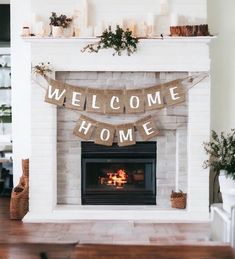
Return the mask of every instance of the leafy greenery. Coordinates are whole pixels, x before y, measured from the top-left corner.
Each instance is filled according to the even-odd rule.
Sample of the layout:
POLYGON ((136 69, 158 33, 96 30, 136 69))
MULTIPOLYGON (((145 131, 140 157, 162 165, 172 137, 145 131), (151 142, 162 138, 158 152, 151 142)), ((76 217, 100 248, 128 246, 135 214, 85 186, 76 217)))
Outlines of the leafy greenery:
POLYGON ((95 52, 97 53, 102 49, 106 49, 111 48, 115 50, 116 51, 112 54, 114 55, 119 54, 117 55, 121 56, 122 52, 126 51, 128 56, 132 54, 137 51, 137 47, 138 39, 132 36, 132 31, 128 30, 130 29, 124 30, 118 26, 116 28, 115 32, 112 31, 111 26, 103 32, 98 43, 90 44, 85 47, 82 51, 83 52, 87 50, 91 53, 91 52, 95 52))
POLYGON ((0 106, 0 122, 5 123, 11 123, 12 118, 11 107, 11 106, 4 104, 0 106))
POLYGON ((67 16, 62 14, 59 16, 54 12, 52 12, 52 14, 49 19, 50 19, 50 25, 55 26, 60 26, 64 28, 67 28, 71 23, 72 22, 72 18, 68 18, 67 16))
POLYGON ((204 144, 204 148, 206 152, 210 157, 208 160, 204 161, 204 168, 210 167, 217 172, 219 172, 219 170, 226 170, 227 172, 227 177, 229 177, 235 180, 235 129, 232 129, 231 132, 225 135, 223 132, 219 135, 214 131, 212 131, 211 140, 210 142, 205 142, 204 144))

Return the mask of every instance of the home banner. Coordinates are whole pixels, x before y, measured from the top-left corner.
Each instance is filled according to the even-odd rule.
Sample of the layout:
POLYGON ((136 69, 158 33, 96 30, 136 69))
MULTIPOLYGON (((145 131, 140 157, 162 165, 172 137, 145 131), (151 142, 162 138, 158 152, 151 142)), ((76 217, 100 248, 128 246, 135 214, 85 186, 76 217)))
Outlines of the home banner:
POLYGON ((107 146, 112 146, 116 136, 117 140, 119 146, 123 146, 134 145, 136 142, 136 131, 138 131, 143 140, 147 140, 159 134, 159 131, 152 117, 148 116, 140 120, 135 123, 131 123, 113 126, 115 125, 99 122, 86 116, 81 115, 78 121, 74 130, 74 134, 79 137, 85 140, 94 139, 94 143, 107 146))
POLYGON ((113 90, 105 89, 105 90, 74 86, 67 84, 46 77, 48 84, 48 88, 46 92, 45 101, 46 102, 60 106, 64 106, 67 108, 82 111, 84 110, 88 112, 103 114, 122 114, 120 113, 135 114, 143 113, 146 111, 160 109, 169 106, 178 104, 185 101, 186 94, 182 84, 183 79, 176 80, 163 84, 141 89, 119 89, 113 90))

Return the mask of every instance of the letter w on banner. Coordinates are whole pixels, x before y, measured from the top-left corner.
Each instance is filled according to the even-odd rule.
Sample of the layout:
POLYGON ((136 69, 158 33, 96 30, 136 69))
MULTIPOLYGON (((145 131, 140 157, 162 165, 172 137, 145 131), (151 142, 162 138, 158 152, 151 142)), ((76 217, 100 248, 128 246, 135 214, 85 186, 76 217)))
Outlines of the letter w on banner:
POLYGON ((60 106, 63 106, 65 98, 66 91, 65 86, 64 84, 58 81, 51 79, 47 79, 48 83, 48 87, 45 98, 45 102, 46 102, 60 106))

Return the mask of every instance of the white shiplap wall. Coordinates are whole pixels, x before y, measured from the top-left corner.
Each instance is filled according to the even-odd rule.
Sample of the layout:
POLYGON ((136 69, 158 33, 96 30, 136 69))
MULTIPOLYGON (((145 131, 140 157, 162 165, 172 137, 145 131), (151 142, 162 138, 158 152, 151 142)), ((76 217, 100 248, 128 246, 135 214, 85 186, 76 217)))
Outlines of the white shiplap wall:
MULTIPOLYGON (((89 5, 89 24, 94 25, 101 21, 116 21, 122 19, 128 19, 132 18, 140 21, 145 19, 147 13, 151 12, 157 15, 160 13, 160 0, 144 0, 146 1, 138 0, 87 0, 89 5)), ((169 12, 177 13, 180 17, 180 23, 184 23, 184 22, 192 24, 205 23, 207 19, 207 7, 206 0, 169 0, 169 12)), ((64 13, 68 15, 72 15, 75 8, 81 7, 81 0, 43 0, 39 1, 35 0, 32 0, 32 11, 40 16, 44 21, 48 21, 49 14, 53 11, 60 13, 64 13)))

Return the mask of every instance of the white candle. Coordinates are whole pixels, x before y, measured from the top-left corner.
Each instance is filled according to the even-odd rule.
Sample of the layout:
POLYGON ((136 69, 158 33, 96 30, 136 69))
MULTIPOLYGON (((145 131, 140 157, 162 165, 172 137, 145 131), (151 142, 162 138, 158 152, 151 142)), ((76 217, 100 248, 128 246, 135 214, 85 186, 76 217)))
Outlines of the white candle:
POLYGON ((168 0, 161 0, 160 5, 160 14, 163 15, 168 15, 169 9, 168 0))
POLYGON ((82 37, 92 37, 93 35, 93 27, 92 26, 88 26, 88 27, 81 28, 80 35, 82 37))
POLYGON ((116 26, 120 26, 118 27, 123 28, 123 19, 119 19, 116 23, 116 26))
POLYGON ((128 29, 131 31, 133 36, 137 35, 136 34, 136 23, 134 19, 131 19, 128 24, 128 29))
POLYGON ((95 26, 94 29, 94 36, 101 36, 103 32, 103 24, 101 23, 97 23, 99 24, 95 26))
POLYGON ((147 16, 147 25, 150 26, 154 26, 155 20, 155 15, 152 13, 148 13, 147 16))
POLYGON ((40 21, 41 22, 37 22, 35 26, 35 35, 38 36, 43 37, 45 32, 44 26, 44 22, 40 21))
POLYGON ((171 13, 170 18, 170 26, 178 26, 178 14, 176 13, 171 13))
POLYGON ((83 0, 82 4, 83 8, 82 7, 83 11, 82 10, 83 13, 83 17, 84 27, 87 27, 88 25, 88 4, 87 0, 83 0))
POLYGON ((32 13, 31 18, 31 33, 35 33, 36 29, 36 23, 40 20, 38 15, 36 13, 32 13))

